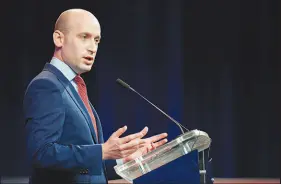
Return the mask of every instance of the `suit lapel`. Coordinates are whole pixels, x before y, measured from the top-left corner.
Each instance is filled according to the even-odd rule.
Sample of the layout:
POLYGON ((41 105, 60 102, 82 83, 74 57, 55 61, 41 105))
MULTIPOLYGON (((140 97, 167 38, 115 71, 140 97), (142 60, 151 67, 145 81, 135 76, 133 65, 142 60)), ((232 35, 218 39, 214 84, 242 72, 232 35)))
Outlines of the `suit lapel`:
POLYGON ((61 82, 67 91, 70 96, 77 106, 81 112, 84 116, 89 127, 93 138, 96 144, 97 143, 98 143, 94 129, 90 116, 82 100, 77 92, 69 80, 56 68, 50 64, 47 63, 43 69, 51 72, 57 76, 57 77, 61 82))
POLYGON ((97 138, 97 136, 94 130, 94 129, 89 113, 84 104, 82 100, 79 95, 75 89, 72 85, 73 84, 66 86, 65 86, 67 91, 76 104, 79 108, 82 113, 86 119, 89 127, 90 129, 95 142, 98 143, 96 136, 97 138))

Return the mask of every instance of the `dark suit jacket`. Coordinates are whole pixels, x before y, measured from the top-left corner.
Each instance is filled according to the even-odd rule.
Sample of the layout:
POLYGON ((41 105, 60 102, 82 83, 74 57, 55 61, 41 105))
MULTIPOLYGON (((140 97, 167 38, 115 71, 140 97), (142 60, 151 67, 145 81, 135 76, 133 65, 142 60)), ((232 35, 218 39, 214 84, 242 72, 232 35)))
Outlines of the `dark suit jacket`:
MULTIPOLYGON (((107 183, 105 164, 102 158, 102 152, 101 143, 104 143, 101 124, 98 116, 92 105, 92 109, 95 116, 98 130, 99 140, 98 144, 95 132, 89 114, 78 93, 68 79, 56 68, 52 65, 47 63, 44 68, 44 70, 33 79, 28 86, 25 95, 24 100, 25 126, 27 138, 27 148, 32 164, 32 175, 30 178, 31 183, 35 184, 74 183, 107 183)), ((116 162, 110 162, 111 167, 116 162)))

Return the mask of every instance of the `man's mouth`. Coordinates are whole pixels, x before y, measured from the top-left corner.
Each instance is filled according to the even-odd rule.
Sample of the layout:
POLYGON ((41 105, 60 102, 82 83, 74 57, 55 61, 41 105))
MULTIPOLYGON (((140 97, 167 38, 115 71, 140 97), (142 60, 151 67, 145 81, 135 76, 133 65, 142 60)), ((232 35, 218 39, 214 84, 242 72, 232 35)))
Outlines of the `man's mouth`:
POLYGON ((91 56, 85 56, 87 57, 82 57, 85 59, 89 61, 93 61, 93 57, 91 56))

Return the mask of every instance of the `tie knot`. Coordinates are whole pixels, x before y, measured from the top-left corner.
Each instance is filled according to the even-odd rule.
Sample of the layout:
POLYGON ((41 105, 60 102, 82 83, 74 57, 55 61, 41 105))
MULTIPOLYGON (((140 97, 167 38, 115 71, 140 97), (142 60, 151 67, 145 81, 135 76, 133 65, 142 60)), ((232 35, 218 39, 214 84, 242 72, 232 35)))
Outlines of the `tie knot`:
POLYGON ((82 77, 80 75, 76 75, 78 76, 75 76, 74 80, 77 85, 82 85, 86 86, 84 81, 82 77))

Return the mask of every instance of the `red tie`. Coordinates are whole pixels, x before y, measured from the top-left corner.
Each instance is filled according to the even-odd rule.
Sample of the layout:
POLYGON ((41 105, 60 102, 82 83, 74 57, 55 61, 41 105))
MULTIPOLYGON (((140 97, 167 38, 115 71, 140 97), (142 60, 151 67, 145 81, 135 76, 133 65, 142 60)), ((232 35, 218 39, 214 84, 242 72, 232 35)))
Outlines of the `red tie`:
POLYGON ((83 79, 80 75, 77 75, 74 79, 74 80, 76 83, 78 88, 78 92, 87 109, 92 121, 92 123, 94 127, 97 138, 98 140, 98 135, 96 121, 94 115, 90 106, 88 98, 86 85, 83 79))

